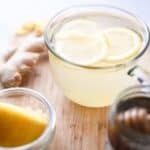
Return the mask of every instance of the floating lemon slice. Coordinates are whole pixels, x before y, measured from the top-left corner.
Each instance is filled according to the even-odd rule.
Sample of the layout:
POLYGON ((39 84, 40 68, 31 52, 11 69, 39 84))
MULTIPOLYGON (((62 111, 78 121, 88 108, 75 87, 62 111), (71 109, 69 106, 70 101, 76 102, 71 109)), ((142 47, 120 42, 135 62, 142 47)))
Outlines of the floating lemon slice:
POLYGON ((105 40, 104 36, 99 36, 99 37, 95 35, 91 36, 84 33, 74 32, 66 32, 66 34, 57 40, 55 49, 57 53, 65 59, 72 62, 83 65, 89 65, 101 60, 105 58, 107 54, 107 49, 106 38, 105 40))
POLYGON ((90 65, 100 60, 105 58, 107 55, 107 43, 105 38, 102 33, 98 34, 98 29, 96 24, 95 23, 95 22, 84 20, 74 20, 76 21, 72 21, 64 26, 57 34, 55 38, 55 49, 58 54, 65 59, 74 63, 76 63, 82 65, 90 65), (94 31, 95 29, 95 33, 94 31))
POLYGON ((94 21, 86 19, 73 19, 75 20, 71 20, 67 22, 64 23, 66 24, 63 24, 59 31, 59 34, 64 34, 66 32, 74 30, 84 33, 88 33, 91 34, 96 33, 99 29, 99 28, 98 24, 94 21))
POLYGON ((129 29, 125 28, 110 28, 105 31, 104 32, 105 35, 107 40, 108 48, 108 54, 106 58, 107 61, 117 61, 127 59, 131 57, 136 56, 139 51, 140 51, 142 43, 142 41, 139 35, 135 32, 129 29))

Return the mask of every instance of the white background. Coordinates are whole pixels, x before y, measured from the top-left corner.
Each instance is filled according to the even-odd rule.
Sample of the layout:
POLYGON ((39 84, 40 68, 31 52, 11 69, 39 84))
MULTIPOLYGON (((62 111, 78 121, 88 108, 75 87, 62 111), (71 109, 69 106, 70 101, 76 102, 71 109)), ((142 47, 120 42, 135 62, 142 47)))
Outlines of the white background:
POLYGON ((34 20, 39 19, 39 20, 43 18, 44 19, 51 18, 56 12, 65 7, 68 7, 73 5, 86 4, 108 4, 123 8, 140 16, 149 24, 150 24, 150 0, 0 0, 0 48, 7 43, 9 35, 16 27, 16 26, 25 21, 28 21, 34 19, 34 20))

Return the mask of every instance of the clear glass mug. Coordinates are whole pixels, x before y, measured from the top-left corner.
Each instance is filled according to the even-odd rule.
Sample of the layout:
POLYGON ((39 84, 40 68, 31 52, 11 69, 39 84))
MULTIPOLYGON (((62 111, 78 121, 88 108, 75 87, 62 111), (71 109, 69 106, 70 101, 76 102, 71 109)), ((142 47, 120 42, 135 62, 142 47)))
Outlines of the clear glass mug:
POLYGON ((66 97, 72 101, 81 105, 91 107, 100 107, 107 106, 112 104, 113 100, 119 92, 130 85, 139 84, 139 82, 135 79, 128 75, 134 70, 129 71, 132 67, 136 65, 138 60, 139 60, 146 50, 148 46, 149 42, 149 30, 146 24, 138 18, 132 14, 126 11, 121 9, 103 5, 90 5, 86 6, 81 6, 69 8, 64 10, 60 12, 53 18, 52 18, 47 27, 45 33, 45 42, 49 50, 49 56, 51 68, 54 78, 66 97), (104 16, 99 18, 100 23, 103 28, 114 27, 126 27, 133 30, 138 33, 141 37, 143 41, 142 49, 140 53, 131 60, 127 62, 122 63, 115 65, 111 65, 104 67, 103 66, 97 67, 91 67, 77 64, 71 61, 66 60, 55 51, 54 45, 54 41, 55 35, 57 31, 67 20, 79 17, 81 16, 85 18, 94 14, 101 14, 104 16))
POLYGON ((0 150, 46 150, 48 146, 51 142, 53 138, 55 131, 56 118, 56 114, 54 109, 45 97, 39 93, 33 90, 26 88, 8 88, 10 89, 6 89, 0 90, 0 103, 9 104, 19 107, 28 112, 39 113, 39 115, 43 115, 47 120, 48 123, 42 134, 38 138, 31 142, 24 145, 19 146, 15 147, 2 147, 0 144, 0 150))

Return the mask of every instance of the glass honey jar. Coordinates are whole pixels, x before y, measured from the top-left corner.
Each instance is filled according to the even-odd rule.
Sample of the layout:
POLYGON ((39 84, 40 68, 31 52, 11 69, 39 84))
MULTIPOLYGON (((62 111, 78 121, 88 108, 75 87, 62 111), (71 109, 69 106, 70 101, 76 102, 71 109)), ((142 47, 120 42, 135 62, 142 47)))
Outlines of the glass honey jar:
POLYGON ((110 147, 111 150, 150 150, 150 86, 148 85, 139 85, 141 86, 137 86, 131 87, 123 91, 117 98, 117 100, 115 104, 111 107, 109 115, 108 128, 108 136, 110 147))

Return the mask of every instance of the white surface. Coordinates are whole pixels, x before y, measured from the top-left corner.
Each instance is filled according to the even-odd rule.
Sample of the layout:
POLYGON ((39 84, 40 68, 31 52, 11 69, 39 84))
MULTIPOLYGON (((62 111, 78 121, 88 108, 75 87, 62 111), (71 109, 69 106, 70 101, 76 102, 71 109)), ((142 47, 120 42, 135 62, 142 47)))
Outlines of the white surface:
POLYGON ((37 19, 44 18, 51 18, 56 12, 65 7, 68 7, 73 5, 86 4, 108 4, 119 7, 124 8, 127 10, 132 12, 137 15, 142 17, 145 21, 150 23, 150 0, 0 0, 1 4, 0 5, 0 43, 1 45, 5 45, 7 43, 8 39, 7 39, 11 31, 19 24, 27 20, 37 19))

